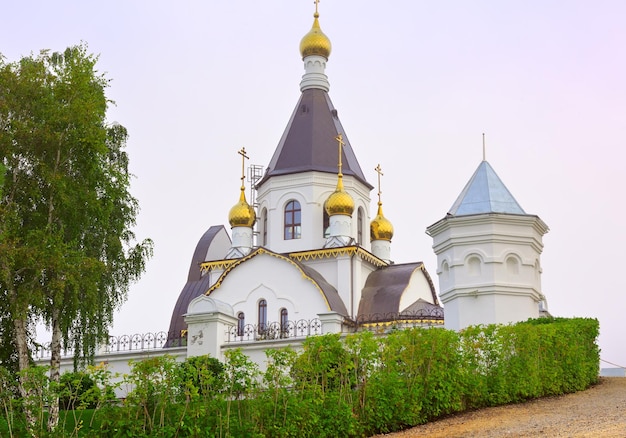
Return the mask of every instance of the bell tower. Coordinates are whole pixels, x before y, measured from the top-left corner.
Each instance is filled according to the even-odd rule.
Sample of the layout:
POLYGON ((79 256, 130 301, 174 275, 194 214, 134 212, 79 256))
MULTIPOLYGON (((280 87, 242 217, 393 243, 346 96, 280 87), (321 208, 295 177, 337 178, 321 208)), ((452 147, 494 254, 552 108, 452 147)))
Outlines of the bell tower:
POLYGON ((456 330, 472 325, 498 323, 511 323, 538 317, 546 308, 545 297, 541 290, 541 269, 540 258, 543 248, 542 236, 548 232, 548 227, 538 216, 528 214, 522 209, 487 161, 483 160, 445 217, 427 228, 427 234, 433 238, 433 249, 437 256, 440 298, 445 307, 445 327, 456 330))

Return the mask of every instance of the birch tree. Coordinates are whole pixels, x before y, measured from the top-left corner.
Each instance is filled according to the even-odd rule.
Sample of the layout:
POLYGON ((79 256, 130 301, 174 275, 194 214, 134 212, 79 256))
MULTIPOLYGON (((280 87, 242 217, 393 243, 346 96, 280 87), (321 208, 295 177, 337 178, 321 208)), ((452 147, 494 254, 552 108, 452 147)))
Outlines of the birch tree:
MULTIPOLYGON (((34 323, 42 320, 52 335, 50 381, 58 382, 62 347, 73 347, 76 360, 91 358, 98 343, 106 340, 114 311, 125 301, 129 285, 140 277, 153 250, 150 239, 137 243, 132 231, 138 210, 137 200, 129 193, 130 177, 125 149, 127 130, 119 124, 106 124, 106 110, 111 103, 104 93, 110 81, 96 70, 97 57, 89 54, 85 45, 79 45, 58 53, 42 52, 9 64, 0 59, 0 156, 3 175, 0 195, 0 292, 13 322, 13 332, 20 371, 30 367, 30 348, 34 323)), ((52 431, 58 423, 58 398, 50 407, 48 427, 52 431)), ((34 424, 33 412, 26 404, 27 423, 34 424)), ((22 398, 28 400, 25 382, 19 382, 22 398)))

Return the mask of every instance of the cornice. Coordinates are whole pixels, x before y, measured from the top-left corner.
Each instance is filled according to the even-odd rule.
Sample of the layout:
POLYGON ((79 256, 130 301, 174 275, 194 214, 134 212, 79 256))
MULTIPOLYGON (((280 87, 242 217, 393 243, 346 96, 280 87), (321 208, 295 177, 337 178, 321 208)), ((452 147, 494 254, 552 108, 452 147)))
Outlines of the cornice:
POLYGON ((321 249, 297 252, 289 253, 289 257, 301 262, 311 260, 319 259, 336 258, 342 256, 350 256, 357 255, 364 260, 379 268, 388 266, 388 263, 370 253, 361 247, 357 246, 347 246, 345 247, 321 249))

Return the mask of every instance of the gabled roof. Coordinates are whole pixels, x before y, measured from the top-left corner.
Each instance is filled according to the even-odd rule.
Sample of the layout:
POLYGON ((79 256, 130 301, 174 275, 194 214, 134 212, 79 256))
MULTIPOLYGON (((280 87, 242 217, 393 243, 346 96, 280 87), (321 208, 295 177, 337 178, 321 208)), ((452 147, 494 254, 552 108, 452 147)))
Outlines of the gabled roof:
POLYGON ((450 209, 449 214, 455 216, 489 213, 497 213, 526 214, 487 161, 482 161, 469 181, 450 209))
POLYGON ((258 185, 262 185, 272 176, 283 175, 311 171, 318 171, 336 174, 338 162, 338 145, 335 139, 338 134, 342 134, 345 143, 342 156, 342 174, 353 176, 370 188, 374 188, 367 181, 360 167, 356 157, 327 92, 320 89, 305 89, 300 98, 270 162, 264 176, 258 185))
MULTIPOLYGON (((287 256, 274 252, 262 247, 260 247, 241 259, 237 259, 227 267, 215 283, 205 292, 209 297, 212 292, 220 287, 222 283, 232 271, 239 266, 256 257, 264 255, 270 256, 289 263, 301 272, 303 278, 309 280, 322 295, 327 304, 329 311, 333 311, 345 316, 348 314, 345 304, 339 295, 337 290, 316 270, 296 260, 291 259, 287 256)), ((267 273, 267 275, 272 275, 272 273, 267 273)))

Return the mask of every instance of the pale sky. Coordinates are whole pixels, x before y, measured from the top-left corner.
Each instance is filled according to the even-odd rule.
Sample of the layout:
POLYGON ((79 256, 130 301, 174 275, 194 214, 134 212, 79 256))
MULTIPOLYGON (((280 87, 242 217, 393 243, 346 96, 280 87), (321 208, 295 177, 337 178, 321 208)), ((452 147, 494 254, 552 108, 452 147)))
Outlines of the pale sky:
MULTIPOLYGON (((527 213, 539 215, 550 226, 542 256, 543 288, 552 315, 594 317, 601 321, 601 358, 626 367, 625 195, 626 97, 626 4, 623 0, 417 1, 321 0, 320 25, 334 46, 326 69, 331 85, 330 95, 369 183, 377 183, 374 169, 379 162, 384 172, 382 184, 385 215, 395 226, 391 257, 397 262, 423 261, 438 287, 436 261, 425 227, 443 218, 482 159, 482 132, 486 133, 487 159, 527 213)), ((3 4, 0 51, 10 61, 45 48, 58 51, 83 41, 100 57, 98 68, 112 80, 107 95, 117 103, 109 111, 109 120, 119 122, 129 130, 128 150, 133 174, 132 192, 142 206, 135 234, 155 240, 155 254, 141 280, 131 288, 129 298, 117 314, 111 335, 167 330, 174 304, 184 284, 196 242, 211 225, 226 224, 229 209, 238 200, 240 163, 237 150, 245 146, 252 163, 266 167, 300 95, 299 84, 304 69, 298 50, 300 39, 312 27, 313 0, 227 1, 107 1, 22 1, 3 4)), ((375 216, 375 189, 370 215, 375 216)))

